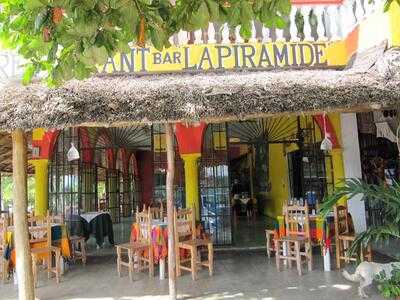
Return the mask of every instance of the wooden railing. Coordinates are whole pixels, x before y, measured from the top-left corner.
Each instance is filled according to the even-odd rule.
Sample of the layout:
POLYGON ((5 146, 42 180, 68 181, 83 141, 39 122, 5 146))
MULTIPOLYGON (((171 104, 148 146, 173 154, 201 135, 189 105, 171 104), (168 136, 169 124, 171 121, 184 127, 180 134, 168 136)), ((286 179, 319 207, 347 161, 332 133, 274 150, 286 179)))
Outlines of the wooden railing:
MULTIPOLYGON (((355 26, 377 10, 382 10, 383 0, 375 0, 371 3, 367 0, 292 0, 292 7, 289 19, 289 26, 285 29, 270 29, 265 27, 255 20, 252 25, 252 36, 245 42, 293 41, 291 42, 306 41, 336 41, 344 39, 355 27, 355 26)), ((230 30, 227 24, 222 24, 210 23, 207 29, 191 32, 181 31, 170 38, 170 42, 175 45, 198 44, 208 44, 219 43, 223 44, 232 43, 242 43, 246 41, 240 36, 240 26, 230 30)))

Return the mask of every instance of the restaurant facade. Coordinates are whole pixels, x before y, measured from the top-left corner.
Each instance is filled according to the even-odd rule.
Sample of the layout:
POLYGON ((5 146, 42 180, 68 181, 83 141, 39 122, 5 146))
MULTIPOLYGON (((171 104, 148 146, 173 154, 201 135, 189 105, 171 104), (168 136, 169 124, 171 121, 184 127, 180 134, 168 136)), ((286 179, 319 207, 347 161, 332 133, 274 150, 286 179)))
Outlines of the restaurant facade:
MULTIPOLYGON (((346 178, 365 178, 363 161, 368 157, 368 145, 391 135, 378 130, 373 116, 369 123, 365 121, 371 113, 360 107, 364 99, 352 105, 339 98, 324 104, 324 108, 309 102, 306 110, 296 106, 281 108, 277 113, 273 106, 280 107, 287 95, 295 93, 296 84, 285 87, 284 74, 276 82, 280 92, 270 97, 266 88, 263 97, 270 100, 270 109, 262 108, 257 113, 257 103, 250 114, 229 113, 229 108, 219 115, 219 107, 223 110, 232 95, 228 92, 204 88, 199 96, 208 105, 204 94, 214 98, 213 112, 218 118, 195 116, 201 104, 183 103, 184 109, 196 117, 191 121, 176 117, 175 132, 175 205, 179 207, 194 207, 198 219, 217 245, 235 245, 233 217, 233 185, 240 184, 239 198, 250 199, 256 218, 275 218, 282 214, 282 206, 289 201, 311 201, 318 203, 346 178), (369 132, 374 137, 366 138, 364 128, 367 123, 376 129, 369 132)), ((252 39, 244 41, 237 30, 213 24, 207 29, 194 32, 182 32, 171 37, 172 47, 161 52, 151 47, 140 48, 132 47, 130 52, 109 59, 104 66, 99 66, 99 78, 138 77, 166 73, 179 87, 179 81, 185 80, 182 74, 222 74, 227 71, 237 72, 238 76, 265 71, 287 74, 307 70, 338 73, 351 66, 357 69, 365 51, 380 56, 385 49, 400 45, 398 33, 399 12, 395 8, 384 14, 379 6, 354 0, 349 9, 346 3, 297 3, 292 7, 291 24, 287 30, 269 30, 254 21, 252 39), (302 29, 294 21, 297 14, 304 19, 302 29), (376 34, 376 24, 381 24, 380 34, 376 34)), ((115 224, 133 216, 135 211, 143 206, 158 205, 165 201, 167 164, 165 130, 160 122, 147 118, 144 113, 139 122, 114 122, 109 126, 102 126, 105 122, 67 126, 63 129, 37 128, 32 131, 32 157, 29 163, 33 165, 36 185, 35 214, 45 214, 47 210, 64 216, 108 209, 115 224), (71 160, 71 152, 77 151, 78 155, 71 160)), ((348 203, 357 232, 365 229, 370 218, 364 202, 359 199, 351 199, 348 203)), ((183 85, 178 92, 185 99, 185 93, 196 98, 195 93, 183 85)), ((311 92, 317 97, 324 97, 323 91, 311 86, 311 92)), ((376 109, 383 115, 384 105, 371 105, 368 110, 376 109)), ((252 106, 245 102, 234 104, 240 112, 241 105, 252 106)), ((126 110, 135 110, 135 106, 126 103, 126 110)), ((251 102, 254 95, 250 93, 245 101, 251 102)), ((106 109, 124 111, 111 105, 106 109)), ((167 104, 154 110, 166 110, 167 104)), ((264 93, 261 87, 253 92, 264 93)), ((390 123, 385 116, 380 121, 390 123)), ((208 84, 214 85, 210 76, 208 84)), ((306 95, 296 94, 299 99, 306 95)))
MULTIPOLYGON (((175 124, 175 204, 179 207, 194 207, 198 219, 212 236, 216 245, 235 245, 233 217, 235 204, 233 186, 240 185, 239 199, 250 200, 257 218, 276 217, 282 214, 282 206, 289 201, 312 201, 318 203, 346 178, 364 178, 369 175, 365 162, 371 155, 371 148, 387 147, 382 138, 391 140, 393 150, 389 157, 396 159, 391 118, 382 106, 373 106, 379 110, 374 113, 345 104, 341 105, 339 98, 336 103, 327 104, 323 110, 310 104, 307 112, 292 106, 289 113, 258 113, 254 110, 250 116, 234 115, 214 119, 200 118, 196 121, 182 121, 175 124)), ((99 68, 100 78, 123 76, 169 73, 178 82, 186 79, 180 74, 217 73, 231 70, 245 74, 252 72, 295 72, 299 70, 333 70, 337 73, 350 66, 357 69, 364 51, 377 55, 385 49, 400 45, 394 24, 399 12, 393 9, 383 14, 378 5, 369 9, 367 3, 352 3, 353 22, 336 27, 328 21, 336 13, 341 13, 346 4, 340 3, 324 6, 317 3, 297 3, 293 8, 295 15, 300 14, 305 21, 301 31, 294 21, 287 30, 269 30, 254 21, 252 39, 244 41, 236 30, 213 24, 206 30, 194 32, 181 32, 171 38, 172 47, 161 52, 151 47, 140 48, 132 47, 131 52, 118 55, 99 68), (310 10, 318 22, 314 23, 308 18, 310 10), (379 33, 374 27, 378 22, 383 25, 379 33), (321 6, 325 8, 322 22, 321 6)), ((36 184, 35 213, 44 215, 47 210, 64 216, 108 209, 115 224, 133 216, 135 211, 143 206, 158 205, 165 201, 167 164, 164 127, 159 123, 144 119, 141 124, 105 127, 94 124, 69 127, 61 130, 39 128, 32 131, 32 158, 29 162, 33 165, 36 184), (70 151, 79 153, 75 159, 70 158, 70 151)), ((357 231, 362 231, 375 216, 360 199, 351 199, 348 203, 357 231)), ((288 85, 287 90, 280 88, 280 98, 291 92, 293 85, 288 85)), ((185 108, 189 113, 193 108, 187 102, 185 108)), ((223 92, 223 99, 229 99, 229 93, 223 92)), ((187 93, 182 85, 181 95, 187 93)), ((224 107, 222 99, 219 106, 224 107)))

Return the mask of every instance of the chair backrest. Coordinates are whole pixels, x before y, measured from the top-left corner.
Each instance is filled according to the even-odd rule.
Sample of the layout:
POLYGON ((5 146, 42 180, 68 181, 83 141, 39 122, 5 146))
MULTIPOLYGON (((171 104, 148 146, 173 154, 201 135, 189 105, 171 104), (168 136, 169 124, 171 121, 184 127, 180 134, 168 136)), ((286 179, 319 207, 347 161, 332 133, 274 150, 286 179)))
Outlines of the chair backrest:
POLYGON ((28 224, 30 224, 29 229, 29 235, 30 243, 46 243, 46 247, 49 248, 51 247, 51 240, 52 242, 51 233, 51 219, 50 215, 45 217, 33 217, 28 219, 28 224))
POLYGON ((308 205, 303 206, 295 205, 290 206, 285 206, 284 210, 285 214, 286 235, 291 236, 302 236, 310 238, 310 225, 309 220, 308 205))
POLYGON ((192 208, 177 210, 175 207, 174 212, 174 219, 175 237, 175 241, 179 241, 187 239, 196 239, 195 217, 192 208))
POLYGON ((152 219, 158 219, 162 220, 164 216, 164 212, 162 204, 161 205, 160 207, 151 207, 148 209, 152 217, 152 219))
MULTIPOLYGON (((0 251, 5 250, 6 246, 6 241, 8 222, 8 217, 6 216, 1 216, 0 219, 0 251)), ((2 255, 1 253, 0 256, 2 255)), ((1 256, 0 258, 1 260, 1 256)))
POLYGON ((340 205, 335 205, 334 208, 334 216, 335 230, 335 234, 338 235, 349 233, 349 219, 348 210, 346 206, 340 205))
POLYGON ((151 234, 152 224, 151 226, 152 219, 150 211, 142 211, 144 212, 140 212, 136 213, 136 222, 139 226, 140 230, 139 231, 139 235, 137 239, 139 241, 145 241, 150 242, 151 240, 151 234))
POLYGON ((50 222, 53 224, 58 224, 63 225, 65 221, 63 215, 50 215, 50 222))

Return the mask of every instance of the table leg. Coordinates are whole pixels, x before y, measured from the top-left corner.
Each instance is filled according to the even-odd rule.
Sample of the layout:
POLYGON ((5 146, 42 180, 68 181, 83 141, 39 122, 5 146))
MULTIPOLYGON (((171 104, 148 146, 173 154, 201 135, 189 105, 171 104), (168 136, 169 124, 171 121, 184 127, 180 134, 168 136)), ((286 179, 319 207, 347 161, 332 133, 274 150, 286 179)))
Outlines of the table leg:
POLYGON ((159 264, 159 274, 160 280, 164 280, 165 278, 165 258, 161 258, 163 259, 160 259, 159 264))
MULTIPOLYGON (((287 241, 283 241, 283 255, 286 257, 288 257, 288 253, 289 251, 287 241)), ((286 266, 288 264, 288 260, 286 258, 283 262, 284 265, 286 266)))

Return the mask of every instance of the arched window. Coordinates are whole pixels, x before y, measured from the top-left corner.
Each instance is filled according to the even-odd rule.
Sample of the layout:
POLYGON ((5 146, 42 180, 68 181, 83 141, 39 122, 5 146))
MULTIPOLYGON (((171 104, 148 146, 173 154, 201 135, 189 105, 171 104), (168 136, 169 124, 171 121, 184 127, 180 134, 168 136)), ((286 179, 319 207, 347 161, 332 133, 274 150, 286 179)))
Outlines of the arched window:
MULTIPOLYGON (((165 126, 156 124, 152 128, 152 139, 153 161, 154 186, 153 201, 154 202, 166 201, 166 184, 167 162, 165 139, 165 126)), ((175 201, 176 207, 185 207, 185 190, 184 167, 183 162, 179 154, 178 145, 175 139, 175 172, 174 181, 175 201)))
POLYGON ((49 167, 49 209, 52 213, 65 215, 78 214, 81 208, 80 204, 79 175, 79 160, 68 161, 67 154, 72 144, 79 150, 80 146, 79 137, 77 128, 68 128, 60 132, 54 150, 49 167))
POLYGON ((200 211, 202 221, 206 230, 212 234, 215 244, 224 245, 231 244, 232 240, 231 225, 231 217, 230 194, 229 177, 228 144, 226 123, 220 124, 208 124, 203 141, 202 154, 199 167, 200 173, 199 182, 200 180, 200 200, 201 204, 200 211))

